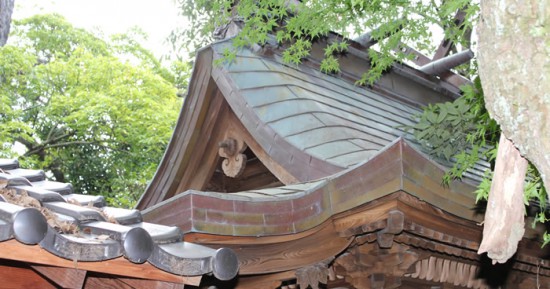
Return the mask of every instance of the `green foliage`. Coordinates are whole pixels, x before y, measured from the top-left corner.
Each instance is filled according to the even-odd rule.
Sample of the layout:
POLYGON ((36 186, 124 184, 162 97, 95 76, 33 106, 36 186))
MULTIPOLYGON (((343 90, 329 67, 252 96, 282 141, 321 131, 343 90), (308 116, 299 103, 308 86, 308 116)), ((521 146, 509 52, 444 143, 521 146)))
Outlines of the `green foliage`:
MULTIPOLYGON (((242 20, 242 31, 232 40, 237 49, 244 46, 255 44, 263 45, 271 38, 287 47, 283 55, 283 61, 296 65, 309 55, 313 43, 328 36, 329 32, 335 32, 345 37, 350 37, 373 30, 372 37, 379 41, 376 47, 369 49, 372 67, 358 80, 358 84, 372 84, 396 61, 406 60, 403 53, 395 53, 394 49, 402 42, 424 51, 428 50, 433 51, 431 29, 434 25, 442 27, 448 40, 464 44, 469 41, 467 32, 475 22, 479 9, 478 5, 465 0, 443 1, 432 1, 427 6, 424 1, 386 0, 369 1, 363 0, 314 0, 306 1, 270 0, 257 1, 253 0, 232 1, 228 0, 218 0, 214 1, 204 0, 179 0, 182 14, 190 19, 191 24, 186 30, 173 32, 171 41, 175 47, 184 43, 192 50, 211 42, 213 33, 217 27, 222 27, 234 20, 242 20), (458 9, 465 9, 467 19, 463 25, 457 26, 453 18, 458 9)), ((334 73, 339 71, 338 59, 334 52, 337 45, 339 53, 345 51, 347 43, 329 44, 325 49, 325 58, 321 64, 321 69, 328 73, 334 73)))
MULTIPOLYGON (((478 77, 472 86, 463 87, 463 96, 453 102, 447 102, 429 106, 420 114, 416 116, 417 123, 409 127, 415 137, 432 155, 450 162, 452 166, 444 177, 443 182, 447 185, 451 180, 462 178, 465 172, 473 167, 482 159, 491 162, 496 158, 498 142, 500 135, 500 129, 495 121, 491 119, 485 107, 483 93, 478 77)), ((533 227, 537 222, 544 223, 549 220, 546 214, 547 202, 547 193, 538 172, 531 163, 528 168, 526 182, 524 188, 524 205, 529 206, 536 203, 538 210, 533 219, 533 227)), ((488 199, 492 180, 492 171, 487 171, 476 191, 476 202, 488 199)), ((543 237, 543 244, 550 242, 550 236, 546 232, 543 237)))
POLYGON ((416 116, 417 122, 410 127, 416 139, 436 157, 449 161, 453 161, 454 164, 444 177, 444 184, 453 179, 462 177, 463 173, 470 169, 481 159, 490 161, 494 159, 496 151, 495 147, 501 131, 495 121, 491 119, 484 105, 483 93, 479 78, 477 78, 472 86, 463 86, 463 96, 452 102, 440 103, 426 107, 422 113, 416 116))
POLYGON ((171 135, 181 102, 176 96, 175 83, 187 80, 189 65, 176 63, 176 74, 161 66, 149 51, 140 46, 136 38, 138 34, 117 35, 110 43, 88 32, 73 27, 59 15, 39 15, 14 23, 13 44, 0 48, 0 112, 0 134, 3 144, 0 155, 6 157, 15 157, 13 147, 17 142, 25 146, 25 154, 19 158, 25 166, 46 168, 55 180, 71 182, 80 193, 103 194, 112 203, 129 207, 135 203, 154 173, 171 135))

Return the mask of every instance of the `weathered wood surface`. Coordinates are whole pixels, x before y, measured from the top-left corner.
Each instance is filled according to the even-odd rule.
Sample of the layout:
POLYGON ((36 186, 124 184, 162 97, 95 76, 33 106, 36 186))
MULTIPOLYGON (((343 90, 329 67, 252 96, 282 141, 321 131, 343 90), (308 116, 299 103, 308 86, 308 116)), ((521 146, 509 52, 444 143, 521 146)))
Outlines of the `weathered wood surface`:
POLYGON ((49 282, 39 274, 31 269, 27 264, 18 262, 14 262, 7 260, 0 260, 0 287, 8 289, 33 288, 48 289, 56 289, 56 287, 49 282))
POLYGON ((54 283, 58 286, 64 289, 82 289, 86 276, 87 271, 71 268, 63 268, 59 267, 47 266, 31 265, 32 269, 36 271, 54 283))
POLYGON ((132 278, 115 278, 119 281, 130 286, 134 289, 182 289, 187 286, 179 283, 168 282, 151 280, 132 278))
POLYGON ((12 260, 52 266, 53 265, 58 267, 90 271, 137 278, 142 278, 184 284, 199 285, 202 276, 192 277, 179 276, 168 273, 158 269, 148 263, 140 264, 134 264, 122 257, 114 259, 97 262, 75 262, 60 258, 42 249, 38 246, 27 246, 13 239, 4 242, 0 242, 0 252, 2 252, 2 258, 12 260))
POLYGON ((528 163, 528 161, 522 157, 517 149, 512 142, 505 137, 504 133, 501 133, 493 178, 489 194, 483 232, 483 239, 479 247, 478 254, 486 253, 494 262, 504 263, 512 257, 517 251, 518 242, 522 239, 525 232, 525 220, 524 187, 528 163))
POLYGON ((215 170, 204 190, 206 191, 225 192, 236 192, 261 189, 266 188, 271 188, 283 186, 284 184, 278 180, 254 154, 251 150, 244 153, 248 153, 252 154, 251 156, 247 156, 247 162, 241 175, 236 179, 227 177, 223 172, 218 169, 215 170))
POLYGON ((115 279, 109 276, 99 275, 101 276, 88 276, 84 285, 84 289, 136 289, 131 286, 121 281, 122 280, 115 279))
POLYGON ((218 143, 219 149, 218 153, 220 157, 224 158, 222 165, 222 170, 228 177, 235 178, 239 177, 243 173, 245 169, 247 160, 247 156, 243 153, 247 147, 246 143, 240 138, 238 136, 226 137, 223 141, 218 143))
POLYGON ((490 288, 488 284, 485 283, 483 279, 478 278, 479 267, 478 266, 444 258, 440 258, 432 256, 431 257, 418 261, 415 265, 412 273, 405 275, 407 277, 442 283, 450 283, 456 286, 460 286, 478 289, 486 289, 490 288))
POLYGON ((209 85, 210 77, 212 65, 198 65, 204 62, 209 63, 212 58, 212 50, 206 49, 198 53, 197 63, 194 68, 191 81, 193 85, 190 86, 188 95, 180 113, 180 118, 177 123, 171 140, 166 150, 165 156, 161 162, 153 179, 136 207, 140 210, 157 203, 175 194, 186 163, 189 159, 191 155, 191 150, 184 150, 189 147, 195 147, 197 139, 200 134, 200 128, 205 118, 208 107, 208 103, 211 98, 203 96, 215 91, 214 87, 209 85))
POLYGON ((254 245, 253 243, 249 244, 241 244, 233 246, 228 244, 224 245, 233 249, 238 256, 240 263, 240 269, 239 273, 243 275, 285 271, 294 269, 311 264, 320 262, 343 251, 350 243, 351 239, 339 237, 331 225, 327 223, 310 235, 299 239, 292 239, 284 242, 269 244, 254 245), (311 244, 319 244, 314 246, 311 244))

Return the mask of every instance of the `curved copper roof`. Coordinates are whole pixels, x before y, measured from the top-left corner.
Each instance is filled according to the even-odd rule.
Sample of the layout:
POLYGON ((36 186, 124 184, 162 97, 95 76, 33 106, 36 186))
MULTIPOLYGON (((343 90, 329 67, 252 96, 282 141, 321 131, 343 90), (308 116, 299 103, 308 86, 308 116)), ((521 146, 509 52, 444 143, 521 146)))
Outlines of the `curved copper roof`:
MULTIPOLYGON (((351 54, 341 58, 343 72, 339 75, 327 75, 312 67, 315 57, 308 58, 300 67, 284 64, 276 48, 263 48, 263 50, 244 48, 237 51, 236 58, 230 63, 221 61, 224 51, 231 48, 232 43, 228 40, 216 43, 199 51, 187 98, 185 102, 172 139, 157 173, 137 206, 144 209, 185 191, 192 188, 180 184, 181 178, 194 155, 201 154, 206 143, 198 143, 197 139, 209 133, 204 129, 214 126, 217 110, 211 109, 216 103, 225 102, 251 138, 270 159, 264 163, 275 163, 291 176, 279 175, 271 168, 272 172, 285 184, 308 182, 327 177, 372 158, 383 148, 401 136, 414 145, 415 139, 405 131, 404 126, 411 124, 414 115, 421 112, 421 105, 434 101, 449 100, 448 94, 456 94, 457 90, 449 90, 436 79, 419 75, 415 69, 402 65, 396 65, 372 87, 356 86, 349 75, 359 78, 361 73, 368 69, 369 61, 361 54, 351 54)), ((478 180, 488 165, 482 162, 479 167, 471 171, 467 177, 478 180)))

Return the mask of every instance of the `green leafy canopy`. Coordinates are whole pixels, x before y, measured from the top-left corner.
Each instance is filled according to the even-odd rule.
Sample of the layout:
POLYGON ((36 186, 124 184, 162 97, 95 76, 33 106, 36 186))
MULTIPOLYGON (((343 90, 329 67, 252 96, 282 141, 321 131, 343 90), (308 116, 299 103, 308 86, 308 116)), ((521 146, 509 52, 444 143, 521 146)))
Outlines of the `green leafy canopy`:
MULTIPOLYGON (((172 44, 186 43, 194 49, 212 42, 212 32, 232 21, 242 21, 242 31, 232 40, 236 48, 254 43, 262 45, 274 36, 277 43, 284 44, 288 47, 283 54, 283 60, 290 64, 298 64, 309 55, 313 42, 327 37, 330 32, 335 32, 347 38, 353 37, 372 30, 371 37, 379 41, 375 48, 368 51, 373 67, 358 80, 358 84, 371 84, 396 61, 405 60, 406 56, 401 53, 395 53, 393 49, 403 42, 424 51, 433 51, 433 27, 439 27, 446 32, 446 38, 457 43, 464 43, 469 41, 467 33, 472 27, 472 21, 467 21, 476 18, 479 6, 464 0, 444 1, 431 1, 429 5, 425 5, 426 1, 384 0, 369 1, 349 0, 318 0, 312 1, 268 0, 259 1, 251 0, 232 1, 228 0, 206 1, 179 0, 182 14, 189 18, 191 24, 186 30, 173 32, 172 44), (456 25, 453 18, 458 8, 465 11, 467 20, 461 25, 456 25)), ((323 72, 339 73, 338 54, 347 51, 347 42, 329 44, 325 49, 325 58, 320 65, 323 72)), ((232 59, 229 50, 225 59, 232 59)))
POLYGON ((10 44, 0 48, 0 136, 3 144, 0 150, 0 157, 18 157, 26 167, 46 168, 53 179, 72 183, 79 193, 104 194, 109 202, 128 207, 133 206, 153 175, 171 135, 181 104, 175 84, 187 78, 189 66, 179 63, 175 72, 161 66, 158 60, 136 40, 141 35, 135 31, 127 34, 114 36, 112 40, 105 40, 87 31, 74 27, 60 15, 36 15, 20 21, 14 21, 10 44), (19 157, 13 149, 16 144, 24 145, 24 154, 19 157))

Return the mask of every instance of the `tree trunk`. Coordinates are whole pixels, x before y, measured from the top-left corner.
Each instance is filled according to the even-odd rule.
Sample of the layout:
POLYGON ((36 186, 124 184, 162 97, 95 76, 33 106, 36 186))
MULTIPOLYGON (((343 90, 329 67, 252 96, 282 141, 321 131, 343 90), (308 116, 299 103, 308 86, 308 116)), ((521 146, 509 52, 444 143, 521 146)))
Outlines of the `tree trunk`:
MULTIPOLYGON (((479 41, 478 56, 479 72, 485 95, 486 106, 490 114, 500 125, 504 133, 515 145, 523 156, 530 160, 539 170, 547 191, 550 191, 550 79, 550 5, 549 0, 481 0, 481 18, 478 29, 479 41)), ((507 178, 495 177, 494 182, 508 182, 507 178)), ((492 191, 491 194, 502 194, 502 191, 492 191)), ((488 251, 492 249, 487 247, 479 251, 488 251)), ((489 238, 486 233, 484 229, 484 238, 489 238)), ((493 232, 500 236, 500 232, 493 232)), ((492 248, 498 251, 503 249, 492 248)))
POLYGON ((13 12, 14 4, 14 0, 0 0, 0 47, 5 45, 7 41, 10 29, 11 21, 11 17, 13 12))

